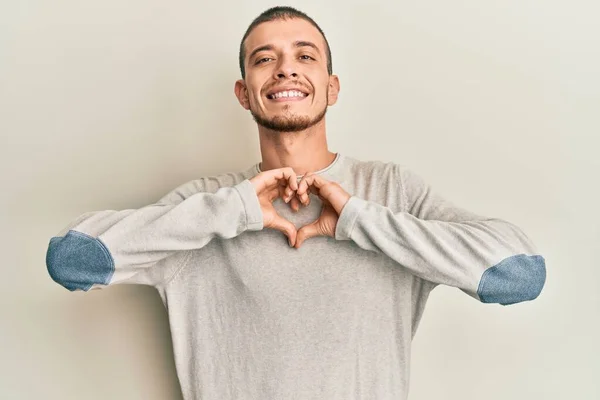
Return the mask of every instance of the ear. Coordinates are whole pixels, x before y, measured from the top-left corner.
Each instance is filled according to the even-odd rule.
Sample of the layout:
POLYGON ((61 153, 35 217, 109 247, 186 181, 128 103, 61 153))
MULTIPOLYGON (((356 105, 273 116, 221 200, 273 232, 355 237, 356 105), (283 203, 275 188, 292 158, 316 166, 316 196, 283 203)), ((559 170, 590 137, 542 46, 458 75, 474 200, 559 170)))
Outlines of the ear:
POLYGON ((244 109, 249 110, 250 108, 247 88, 244 80, 240 79, 235 82, 234 90, 235 94, 238 99, 239 103, 241 104, 244 109))
POLYGON ((330 106, 334 105, 337 101, 338 98, 338 94, 340 90, 340 86, 339 79, 337 75, 332 75, 329 77, 328 98, 328 105, 330 106))

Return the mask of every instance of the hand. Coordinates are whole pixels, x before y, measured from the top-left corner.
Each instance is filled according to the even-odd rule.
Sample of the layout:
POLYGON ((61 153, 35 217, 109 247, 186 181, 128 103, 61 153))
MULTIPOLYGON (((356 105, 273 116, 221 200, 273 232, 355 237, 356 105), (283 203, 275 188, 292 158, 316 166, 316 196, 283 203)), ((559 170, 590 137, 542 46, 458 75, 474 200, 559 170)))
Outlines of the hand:
POLYGON ((255 188, 263 214, 263 227, 275 229, 281 231, 287 236, 290 246, 294 246, 296 241, 297 233, 296 227, 289 221, 279 215, 274 208, 272 203, 276 198, 281 197, 287 203, 294 199, 291 205, 297 211, 299 207, 299 200, 294 195, 298 188, 297 176, 291 167, 275 169, 262 172, 249 180, 255 188))
POLYGON ((318 196, 322 202, 322 209, 319 218, 310 224, 304 226, 298 230, 294 246, 295 248, 299 248, 305 240, 317 236, 329 236, 335 238, 335 232, 338 220, 342 210, 351 196, 336 182, 329 181, 322 177, 313 173, 307 173, 301 180, 296 191, 296 195, 302 204, 306 206, 310 203, 309 192, 318 196))

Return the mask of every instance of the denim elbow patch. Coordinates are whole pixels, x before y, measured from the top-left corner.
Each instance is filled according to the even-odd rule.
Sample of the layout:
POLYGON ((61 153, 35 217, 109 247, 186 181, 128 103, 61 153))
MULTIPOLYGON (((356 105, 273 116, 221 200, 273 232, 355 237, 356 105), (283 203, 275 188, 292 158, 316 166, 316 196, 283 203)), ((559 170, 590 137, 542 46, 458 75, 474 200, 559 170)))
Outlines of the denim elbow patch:
POLYGON ((507 305, 535 299, 540 294, 546 279, 546 272, 545 261, 543 257, 539 255, 528 256, 524 254, 520 254, 506 258, 496 265, 486 270, 481 279, 477 293, 483 303, 499 303, 503 305, 507 305))
POLYGON ((106 246, 98 239, 77 231, 71 230, 63 237, 55 237, 51 238, 46 256, 46 262, 48 271, 53 280, 71 291, 79 289, 87 291, 95 284, 101 284, 108 285, 114 272, 114 261, 106 246))

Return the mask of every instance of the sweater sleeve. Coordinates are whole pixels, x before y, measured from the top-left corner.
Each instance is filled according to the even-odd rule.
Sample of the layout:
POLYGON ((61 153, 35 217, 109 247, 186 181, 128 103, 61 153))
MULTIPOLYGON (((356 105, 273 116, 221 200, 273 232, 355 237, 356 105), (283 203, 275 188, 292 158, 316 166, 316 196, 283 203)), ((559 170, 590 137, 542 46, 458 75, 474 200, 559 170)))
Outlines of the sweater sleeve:
POLYGON ((349 200, 340 214, 335 235, 337 240, 352 240, 363 249, 383 253, 411 271, 415 275, 434 283, 456 287, 481 302, 507 305, 535 299, 540 294, 546 279, 545 259, 538 253, 532 242, 520 228, 509 222, 501 219, 484 217, 457 207, 434 191, 418 174, 403 166, 396 165, 399 184, 398 193, 403 198, 401 212, 395 213, 388 207, 353 196, 349 200))
POLYGON ((141 283, 156 285, 165 279, 164 273, 157 271, 166 258, 176 254, 181 257, 182 251, 203 248, 215 237, 230 239, 247 230, 263 230, 263 215, 253 184, 247 179, 234 186, 220 188, 214 193, 195 193, 183 198, 180 191, 174 190, 156 203, 137 209, 96 211, 83 214, 72 221, 60 232, 50 239, 46 255, 46 265, 52 279, 70 291, 100 288, 117 283, 141 283))

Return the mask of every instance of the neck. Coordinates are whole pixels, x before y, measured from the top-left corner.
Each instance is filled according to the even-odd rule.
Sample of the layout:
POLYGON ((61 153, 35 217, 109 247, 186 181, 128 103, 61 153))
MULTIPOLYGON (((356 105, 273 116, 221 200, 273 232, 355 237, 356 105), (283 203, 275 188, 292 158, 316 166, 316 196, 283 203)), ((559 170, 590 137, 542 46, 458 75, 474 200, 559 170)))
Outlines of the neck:
POLYGON ((309 172, 317 171, 327 167, 334 161, 336 154, 328 151, 325 126, 325 118, 322 120, 307 130, 296 132, 278 132, 267 129, 259 125, 259 135, 262 160, 260 167, 261 171, 286 167, 291 167, 297 175, 303 175, 309 172))

